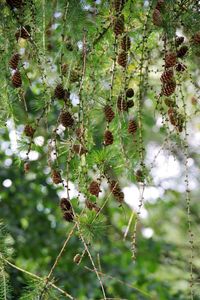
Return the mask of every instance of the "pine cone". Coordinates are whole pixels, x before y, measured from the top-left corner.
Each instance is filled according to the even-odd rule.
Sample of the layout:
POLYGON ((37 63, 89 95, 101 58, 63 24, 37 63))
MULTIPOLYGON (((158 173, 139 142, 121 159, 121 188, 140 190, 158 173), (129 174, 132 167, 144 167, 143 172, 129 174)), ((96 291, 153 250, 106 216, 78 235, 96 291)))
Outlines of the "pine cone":
POLYGON ((113 195, 116 199, 118 201, 121 203, 124 201, 124 193, 122 192, 118 182, 113 180, 110 185, 110 188, 113 195))
POLYGON ((131 41, 129 36, 127 35, 126 35, 122 38, 121 43, 121 48, 126 52, 130 49, 131 45, 131 41))
POLYGON ((124 31, 124 17, 122 14, 120 17, 116 18, 116 20, 114 22, 114 32, 116 36, 121 35, 124 31))
POLYGON ((173 126, 177 126, 178 122, 177 115, 177 111, 172 107, 171 106, 168 110, 168 114, 170 122, 173 126))
POLYGON ((118 64, 124 68, 126 68, 127 63, 128 59, 128 56, 126 52, 125 51, 121 51, 118 55, 118 59, 117 60, 118 64))
POLYGON ((176 53, 170 52, 171 53, 167 53, 165 56, 165 67, 167 68, 175 66, 176 62, 176 53))
POLYGON ((182 36, 178 37, 176 37, 175 42, 176 47, 180 46, 184 41, 184 37, 182 36))
POLYGON ((189 50, 187 46, 182 46, 177 52, 177 57, 181 58, 185 56, 188 51, 189 50))
POLYGON ((200 32, 199 32, 195 33, 196 34, 192 37, 192 41, 195 45, 199 45, 200 43, 200 32))
POLYGON ((174 93, 176 88, 176 83, 174 79, 173 81, 167 82, 167 83, 163 85, 161 93, 165 96, 169 96, 173 94, 174 93))
POLYGON ((142 170, 140 169, 138 169, 135 174, 136 178, 136 181, 139 182, 144 182, 144 175, 142 170))
POLYGON ((113 119, 115 117, 115 113, 113 111, 111 106, 107 105, 104 107, 104 112, 106 120, 106 121, 110 123, 113 119))
POLYGON ((117 106, 119 111, 127 111, 128 110, 127 105, 127 101, 121 96, 119 96, 117 102, 117 106))
POLYGON ((69 112, 62 112, 60 116, 60 122, 63 126, 67 128, 68 127, 72 127, 74 124, 74 120, 72 116, 69 112))
POLYGON ((62 178, 60 172, 56 170, 53 170, 51 176, 53 183, 57 184, 62 183, 62 178))
POLYGON ((29 172, 30 168, 30 163, 29 162, 25 162, 24 165, 24 172, 27 173, 29 172))
POLYGON ((19 38, 28 39, 30 36, 31 29, 29 25, 24 25, 26 26, 22 26, 15 34, 16 39, 18 40, 19 38))
POLYGON ((166 83, 172 80, 174 73, 173 75, 173 70, 171 69, 164 71, 162 75, 161 76, 160 80, 164 83, 166 83))
POLYGON ((152 17, 153 20, 153 24, 156 26, 161 26, 163 21, 163 20, 162 16, 159 10, 158 9, 154 9, 152 17))
POLYGON ((128 133, 130 133, 134 135, 136 132, 138 127, 136 121, 134 120, 130 120, 128 126, 128 133))
POLYGON ((101 211, 100 210, 100 208, 94 203, 88 200, 85 201, 86 207, 90 210, 95 210, 97 212, 101 211))
POLYGON ((65 91, 62 85, 63 84, 58 84, 55 89, 54 92, 54 94, 55 98, 62 99, 65 97, 65 91))
POLYGON ((101 192, 99 183, 96 181, 92 181, 90 184, 89 188, 89 192, 93 195, 95 195, 97 198, 100 192, 101 192))
POLYGON ((17 70, 16 70, 13 75, 11 81, 12 79, 12 85, 16 88, 17 88, 21 87, 22 83, 21 76, 20 72, 17 70))
POLYGON ((121 12, 124 6, 125 2, 125 0, 114 0, 113 2, 113 6, 116 12, 119 13, 121 12))
POLYGON ((60 201, 60 207, 63 213, 63 216, 65 220, 70 222, 73 221, 74 217, 74 216, 73 212, 72 207, 69 200, 66 198, 62 198, 60 201))
POLYGON ((32 138, 35 132, 35 130, 31 125, 27 124, 26 126, 25 124, 24 132, 27 137, 31 137, 32 138))
POLYGON ((12 8, 18 8, 18 9, 22 7, 23 3, 23 1, 21 0, 6 0, 7 4, 12 8))
POLYGON ((104 145, 107 146, 113 144, 113 140, 114 140, 112 132, 108 130, 106 130, 104 134, 104 145))
POLYGON ((126 97, 131 98, 134 96, 134 90, 131 88, 130 88, 126 90, 126 97))
POLYGON ((87 151, 82 145, 78 144, 77 144, 73 146, 73 149, 75 153, 79 155, 83 155, 83 154, 87 153, 87 151))
POLYGON ((20 59, 20 55, 17 53, 15 54, 13 54, 9 62, 9 66, 13 69, 15 70, 15 68, 16 70, 20 59))
POLYGON ((185 71, 187 67, 183 64, 182 63, 178 63, 176 66, 176 70, 177 72, 181 72, 185 71))
POLYGON ((164 0, 158 0, 157 2, 156 9, 160 11, 161 10, 164 8, 165 2, 164 0))
POLYGON ((134 104, 133 100, 128 100, 127 103, 127 107, 128 109, 133 107, 134 105, 134 104))
POLYGON ((67 73, 69 68, 69 65, 65 63, 63 65, 62 63, 61 70, 62 74, 64 77, 67 73))

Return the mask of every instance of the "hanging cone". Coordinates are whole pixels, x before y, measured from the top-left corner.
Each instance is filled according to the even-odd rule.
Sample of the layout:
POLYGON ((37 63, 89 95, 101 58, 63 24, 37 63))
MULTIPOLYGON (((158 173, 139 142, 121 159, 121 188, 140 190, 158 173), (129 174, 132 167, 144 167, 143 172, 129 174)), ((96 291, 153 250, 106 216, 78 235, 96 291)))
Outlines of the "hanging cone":
POLYGON ((176 62, 176 53, 172 52, 168 53, 165 55, 165 67, 167 68, 175 66, 176 62))
POLYGON ((130 120, 128 126, 128 133, 129 133, 133 135, 137 132, 137 128, 138 128, 137 124, 135 120, 130 120))
POLYGON ((128 55, 125 51, 121 51, 118 55, 117 61, 119 65, 123 67, 124 68, 126 68, 128 59, 128 55))
POLYGON ((175 42, 176 47, 180 46, 184 41, 184 37, 182 36, 178 36, 180 37, 176 37, 175 42))
POLYGON ((166 83, 172 80, 172 79, 174 75, 173 70, 171 69, 164 71, 161 76, 160 80, 164 83, 166 83))
POLYGON ((114 0, 113 2, 113 6, 116 12, 119 13, 121 12, 124 6, 125 2, 125 0, 114 0))
POLYGON ((25 124, 24 133, 27 137, 31 137, 32 138, 35 132, 35 130, 31 125, 27 124, 26 126, 25 124))
POLYGON ((24 25, 26 26, 22 26, 15 34, 16 39, 18 40, 19 38, 28 39, 30 36, 31 29, 29 25, 24 25))
POLYGON ((57 184, 62 183, 62 178, 60 172, 56 170, 53 170, 51 174, 51 176, 53 183, 57 184))
POLYGON ((113 144, 113 140, 114 140, 112 132, 108 130, 106 130, 104 134, 104 145, 107 146, 113 144))
POLYGON ((18 9, 22 7, 23 5, 23 1, 21 0, 6 0, 7 4, 12 8, 18 8, 18 9))
POLYGON ((77 144, 73 146, 73 149, 75 153, 79 155, 82 155, 88 152, 87 151, 82 145, 80 145, 77 144))
POLYGON ((136 178, 136 181, 139 182, 144 182, 144 175, 142 170, 140 169, 138 169, 135 174, 136 178))
POLYGON ((128 100, 127 103, 127 107, 128 109, 133 107, 134 105, 134 104, 133 100, 128 100))
POLYGON ((162 95, 166 96, 170 96, 174 93, 176 88, 176 83, 174 79, 173 81, 171 81, 163 85, 161 93, 162 93, 162 95))
POLYGON ((17 53, 15 54, 13 54, 9 62, 9 66, 13 69, 15 70, 15 68, 16 70, 20 59, 20 55, 17 53))
POLYGON ((197 34, 196 32, 192 38, 192 41, 195 45, 199 45, 200 43, 200 32, 197 32, 197 34))
POLYGON ((107 105, 104 107, 104 112, 106 121, 110 123, 114 118, 115 117, 115 113, 113 111, 111 106, 107 105))
POLYGON ((114 24, 114 32, 116 36, 121 35, 124 31, 124 17, 122 14, 121 16, 115 19, 114 24))
POLYGON ((134 90, 131 88, 130 88, 126 90, 126 97, 128 98, 132 98, 134 95, 134 90))
POLYGON ((122 203, 124 200, 124 193, 122 192, 118 182, 113 180, 110 184, 110 188, 113 195, 118 202, 122 203))
POLYGON ((72 116, 69 112, 62 112, 60 116, 60 122, 65 128, 70 127, 72 127, 74 124, 74 120, 72 116))
POLYGON ((99 183, 96 181, 92 181, 90 184, 89 188, 89 192, 93 195, 95 195, 97 198, 100 192, 101 192, 99 183))
POLYGON ((17 70, 16 70, 13 75, 11 81, 12 79, 12 85, 16 88, 17 88, 21 87, 22 83, 21 76, 20 72, 17 70))
POLYGON ((156 5, 156 9, 160 11, 161 10, 164 8, 165 2, 164 0, 158 0, 156 5))
POLYGON ((153 20, 153 24, 156 26, 161 26, 163 21, 163 20, 162 16, 159 10, 158 9, 154 9, 152 17, 153 20))
POLYGON ((182 63, 178 63, 176 66, 176 70, 177 72, 181 72, 185 71, 187 67, 183 64, 182 63))
POLYGON ((55 98, 62 99, 65 97, 65 91, 62 84, 58 84, 55 89, 54 92, 54 94, 55 98))
POLYGON ((65 220, 69 222, 73 221, 74 217, 74 216, 72 208, 70 201, 66 198, 62 198, 60 201, 60 207, 63 213, 63 216, 65 220))
POLYGON ((90 210, 95 210, 97 212, 101 211, 100 210, 100 208, 94 203, 88 200, 85 201, 86 207, 90 210))
POLYGON ((177 52, 177 57, 182 58, 187 54, 188 50, 189 50, 187 46, 182 46, 177 52))
POLYGON ((119 111, 127 111, 127 102, 122 96, 118 96, 117 105, 119 111))
POLYGON ((129 36, 127 34, 124 36, 123 37, 121 41, 121 46, 122 50, 124 50, 126 52, 130 49, 131 45, 131 41, 129 36))

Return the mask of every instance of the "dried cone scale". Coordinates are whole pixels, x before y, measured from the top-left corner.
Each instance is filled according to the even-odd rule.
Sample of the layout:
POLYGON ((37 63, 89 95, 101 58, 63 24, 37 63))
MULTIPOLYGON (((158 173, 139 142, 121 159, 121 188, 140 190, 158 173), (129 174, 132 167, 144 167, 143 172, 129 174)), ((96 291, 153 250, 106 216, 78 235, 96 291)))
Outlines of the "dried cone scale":
POLYGON ((12 80, 11 78, 12 82, 12 85, 16 88, 17 88, 21 87, 22 83, 21 75, 19 71, 17 69, 12 76, 12 80))
POLYGON ((137 131, 138 126, 136 121, 134 120, 130 120, 128 126, 128 133, 132 134, 133 136, 137 131))
POLYGON ((65 220, 69 222, 73 221, 74 217, 74 215, 70 201, 66 198, 62 198, 60 201, 60 207, 63 213, 63 216, 65 220))
POLYGON ((112 132, 108 130, 106 130, 104 134, 104 145, 107 146, 113 144, 113 140, 114 140, 112 132))
POLYGON ((74 124, 74 120, 72 116, 69 112, 62 112, 60 116, 60 122, 63 126, 67 128, 68 127, 72 127, 74 124))
POLYGON ((121 51, 118 55, 117 61, 119 65, 123 67, 124 68, 126 68, 128 59, 128 55, 125 51, 121 51))
POLYGON ((62 178, 60 172, 56 170, 53 170, 51 174, 51 176, 53 183, 57 184, 62 183, 62 178))
POLYGON ((95 195, 97 198, 100 192, 101 192, 99 183, 96 181, 92 181, 90 184, 89 188, 89 192, 93 195, 95 195))
POLYGON ((20 58, 20 55, 18 53, 14 53, 16 54, 13 54, 9 62, 9 66, 13 69, 15 69, 13 70, 17 69, 20 58))
POLYGON ((110 123, 114 118, 115 117, 115 113, 113 111, 111 106, 107 105, 104 107, 104 112, 106 121, 110 123))
POLYGON ((55 89, 54 92, 54 94, 55 98, 62 99, 65 97, 65 91, 62 85, 63 84, 58 84, 55 89))
POLYGON ((114 24, 114 32, 116 36, 123 34, 124 30, 124 17, 122 14, 121 16, 115 19, 114 24))

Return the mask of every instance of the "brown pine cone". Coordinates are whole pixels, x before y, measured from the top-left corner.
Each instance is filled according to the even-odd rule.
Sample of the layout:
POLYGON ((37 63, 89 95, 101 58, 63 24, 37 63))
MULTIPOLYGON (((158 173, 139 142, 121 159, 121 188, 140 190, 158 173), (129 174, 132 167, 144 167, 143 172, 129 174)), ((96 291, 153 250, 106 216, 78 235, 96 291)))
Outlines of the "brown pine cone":
POLYGON ((192 38, 192 41, 195 45, 199 45, 200 43, 200 32, 197 32, 197 34, 196 32, 192 38))
POLYGON ((121 35, 124 31, 124 17, 122 14, 121 16, 115 19, 114 24, 114 32, 116 36, 121 35))
POLYGON ((7 4, 12 8, 18 8, 18 9, 22 7, 23 3, 23 1, 21 0, 6 0, 7 4))
POLYGON ((177 52, 177 57, 181 58, 185 56, 187 54, 188 50, 189 50, 187 46, 182 46, 177 52))
POLYGON ((128 133, 135 135, 134 134, 136 133, 138 126, 135 120, 130 120, 128 126, 128 133))
POLYGON ((13 54, 9 62, 9 66, 13 69, 15 70, 15 68, 16 70, 20 59, 20 55, 17 53, 15 54, 13 54))
POLYGON ((177 110, 176 112, 175 108, 171 107, 168 109, 168 114, 170 122, 173 126, 177 126, 178 122, 177 115, 177 110))
POLYGON ((87 151, 82 145, 78 144, 77 144, 73 146, 73 149, 75 153, 79 155, 83 155, 83 154, 87 153, 87 151))
POLYGON ((178 63, 176 66, 176 70, 177 72, 181 72, 185 71, 187 67, 183 64, 182 63, 178 63))
POLYGON ((92 181, 90 184, 89 188, 89 192, 93 195, 95 195, 97 198, 100 192, 101 192, 99 183, 96 181, 92 181))
POLYGON ((70 222, 73 221, 74 217, 73 211, 72 208, 70 201, 66 198, 62 198, 60 201, 60 207, 63 213, 63 216, 65 220, 70 222))
POLYGON ((135 174, 136 178, 136 181, 139 182, 144 182, 144 175, 142 170, 140 169, 138 169, 135 174))
POLYGON ((72 116, 69 112, 62 112, 60 116, 60 122, 63 126, 67 128, 68 127, 72 127, 74 124, 74 120, 72 116))
POLYGON ((22 26, 15 34, 16 39, 18 40, 19 38, 28 39, 30 37, 30 33, 31 29, 29 25, 24 25, 26 26, 22 26))
POLYGON ((126 90, 126 97, 128 98, 132 98, 134 95, 134 90, 131 88, 130 88, 126 90))
POLYGON ((62 84, 58 84, 55 89, 54 92, 54 94, 55 98, 62 99, 65 97, 65 91, 62 84))
POLYGON ((100 210, 100 208, 94 203, 88 200, 85 201, 86 207, 90 210, 95 210, 97 212, 101 211, 100 210))
POLYGON ((131 45, 131 41, 129 36, 127 34, 124 36, 123 37, 121 41, 121 48, 126 52, 130 49, 131 45))
POLYGON ((184 41, 184 37, 182 36, 178 36, 180 37, 176 37, 175 42, 176 47, 180 46, 184 41))
POLYGON ((165 55, 165 67, 167 68, 175 66, 176 62, 176 53, 172 52, 168 53, 165 55))
POLYGON ((166 96, 170 96, 174 93, 176 88, 176 83, 174 79, 173 81, 167 82, 167 83, 163 85, 161 93, 162 93, 162 95, 166 96))
POLYGON ((166 83, 172 80, 174 74, 172 69, 170 69, 165 71, 164 71, 161 76, 160 80, 164 83, 166 83))
POLYGON ((112 132, 108 130, 106 130, 104 134, 104 145, 107 146, 113 144, 113 140, 114 140, 112 132))
POLYGON ((125 2, 125 0, 114 0, 113 2, 113 6, 115 10, 117 13, 121 12, 124 6, 125 2))
POLYGON ((104 112, 106 121, 110 123, 114 118, 115 117, 115 113, 113 111, 111 106, 107 105, 104 107, 104 112))
POLYGON ((118 96, 117 105, 119 111, 127 111, 128 110, 127 106, 127 102, 122 96, 118 96))
POLYGON ((158 9, 154 9, 152 17, 153 20, 153 24, 156 26, 161 26, 163 21, 163 20, 162 16, 159 10, 158 9))
POLYGON ((51 176, 53 183, 57 184, 62 183, 62 178, 60 172, 56 170, 53 170, 51 174, 51 176))
POLYGON ((16 88, 17 88, 21 87, 22 83, 21 75, 19 71, 17 69, 12 76, 11 81, 12 79, 12 85, 16 88))
POLYGON ((30 163, 29 162, 25 162, 24 165, 24 172, 27 173, 29 172, 30 168, 30 163))
POLYGON ((118 201, 121 203, 124 201, 124 193, 122 192, 118 182, 113 180, 112 182, 111 180, 110 187, 111 191, 113 195, 116 199, 118 201))
POLYGON ((35 132, 35 130, 31 125, 27 124, 26 126, 25 124, 24 133, 27 137, 31 137, 32 138, 35 132))
POLYGON ((65 63, 63 64, 62 64, 61 68, 61 72, 64 77, 67 73, 69 68, 69 65, 65 63))
POLYGON ((126 68, 128 60, 128 55, 125 51, 121 51, 118 55, 118 56, 117 60, 118 64, 124 68, 126 68))
POLYGON ((158 10, 162 10, 164 8, 165 2, 164 0, 158 0, 156 6, 157 11, 158 10))
POLYGON ((127 103, 127 107, 128 109, 133 107, 134 105, 134 104, 133 100, 128 100, 127 103))

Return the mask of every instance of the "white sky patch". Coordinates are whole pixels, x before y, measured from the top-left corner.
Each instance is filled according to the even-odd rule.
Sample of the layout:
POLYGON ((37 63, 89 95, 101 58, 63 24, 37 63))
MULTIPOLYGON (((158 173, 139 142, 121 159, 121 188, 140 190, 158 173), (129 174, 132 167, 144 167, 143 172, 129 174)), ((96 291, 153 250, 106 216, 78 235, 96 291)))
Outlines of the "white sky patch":
MULTIPOLYGON (((31 150, 29 154, 29 159, 30 161, 34 161, 38 160, 39 156, 39 153, 36 151, 31 150)), ((25 160, 27 156, 26 155, 26 151, 21 151, 20 154, 20 158, 24 160, 24 158, 25 160)))
POLYGON ((60 18, 62 15, 62 13, 60 12, 55 12, 54 15, 55 18, 60 18))
POLYGON ((71 93, 70 96, 70 100, 71 100, 73 105, 75 106, 78 105, 80 100, 77 94, 75 93, 71 93))
POLYGON ((11 187, 12 183, 13 182, 9 179, 5 179, 2 184, 3 186, 7 188, 11 187))
POLYGON ((142 235, 146 238, 151 238, 153 236, 154 232, 152 228, 143 228, 142 231, 142 235))
POLYGON ((11 158, 7 158, 6 160, 5 158, 4 165, 6 167, 8 167, 12 165, 12 159, 11 158))
POLYGON ((34 139, 35 144, 39 146, 43 146, 44 142, 44 137, 43 136, 39 136, 35 138, 34 139))
MULTIPOLYGON (((70 199, 74 198, 78 196, 78 192, 74 184, 70 181, 69 182, 69 195, 70 199)), ((61 190, 63 191, 58 191, 58 195, 60 198, 65 197, 67 197, 67 193, 66 190, 61 190)), ((66 185, 66 181, 64 181, 64 185, 66 185)))

